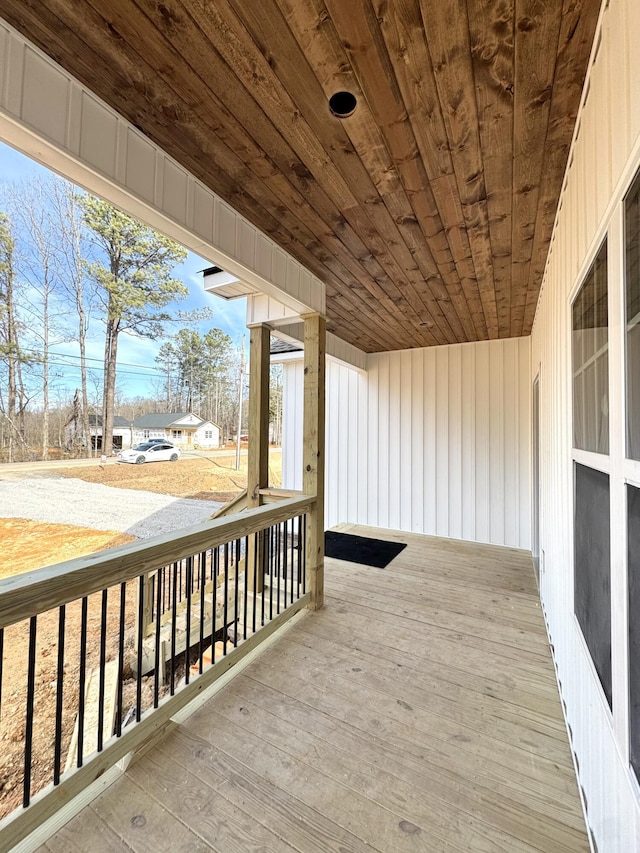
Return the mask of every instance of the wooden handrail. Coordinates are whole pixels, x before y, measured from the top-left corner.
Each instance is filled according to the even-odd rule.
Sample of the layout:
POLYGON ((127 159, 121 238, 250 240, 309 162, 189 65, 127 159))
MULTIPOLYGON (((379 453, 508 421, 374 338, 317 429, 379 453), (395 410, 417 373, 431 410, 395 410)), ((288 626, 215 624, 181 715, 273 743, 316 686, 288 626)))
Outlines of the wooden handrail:
POLYGON ((317 502, 314 495, 284 500, 265 507, 255 508, 234 516, 205 522, 179 531, 116 547, 106 552, 101 552, 10 577, 0 581, 0 628, 10 625, 152 571, 162 566, 207 549, 216 547, 311 511, 317 502))
POLYGON ((259 494, 262 500, 263 504, 272 504, 287 499, 303 497, 305 493, 300 490, 293 490, 273 488, 263 488, 259 490, 259 494))
POLYGON ((245 489, 233 499, 216 510, 210 517, 211 520, 229 516, 235 513, 238 513, 246 509, 247 503, 247 490, 245 489))

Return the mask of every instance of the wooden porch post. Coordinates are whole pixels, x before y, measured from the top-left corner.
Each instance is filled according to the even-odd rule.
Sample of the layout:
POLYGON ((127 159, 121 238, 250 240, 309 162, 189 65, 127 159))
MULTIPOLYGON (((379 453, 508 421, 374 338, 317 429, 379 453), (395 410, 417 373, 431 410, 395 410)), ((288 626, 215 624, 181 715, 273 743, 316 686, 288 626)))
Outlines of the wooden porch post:
MULTIPOLYGON (((261 505, 260 488, 268 488, 269 407, 270 332, 270 327, 263 323, 250 328, 249 423, 248 467, 247 482, 247 508, 257 507, 261 505)), ((246 569, 247 589, 253 590, 253 570, 255 554, 252 538, 247 556, 246 569)), ((257 558, 256 592, 261 592, 263 588, 262 549, 259 544, 257 558)))
POLYGON ((304 315, 304 391, 303 440, 303 490, 305 494, 317 496, 316 508, 307 514, 306 533, 306 563, 307 589, 311 597, 308 609, 317 610, 323 606, 324 598, 324 491, 325 457, 325 358, 326 323, 324 316, 318 314, 304 315))

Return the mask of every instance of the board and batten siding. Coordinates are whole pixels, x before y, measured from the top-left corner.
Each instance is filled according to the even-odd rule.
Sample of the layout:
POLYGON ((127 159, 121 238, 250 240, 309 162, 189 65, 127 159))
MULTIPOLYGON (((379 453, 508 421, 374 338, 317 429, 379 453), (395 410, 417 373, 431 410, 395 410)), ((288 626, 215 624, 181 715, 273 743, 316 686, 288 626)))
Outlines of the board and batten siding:
POLYGON ((625 459, 624 392, 624 297, 623 198, 640 164, 640 3, 636 0, 612 0, 603 8, 556 221, 532 335, 532 380, 540 373, 540 546, 541 594, 586 809, 587 819, 598 853, 629 853, 640 850, 640 790, 628 764, 628 619, 640 616, 627 613, 625 481, 637 465, 625 459), (582 453, 581 461, 606 471, 610 476, 612 672, 613 712, 609 709, 574 613, 572 398, 571 336, 571 303, 606 236, 608 248, 609 327, 609 391, 610 455, 582 453))
MULTIPOLYGON (((342 521, 523 548, 530 548, 530 338, 520 338, 368 355, 368 370, 362 373, 336 361, 328 361, 326 400, 326 524, 328 528, 342 521)), ((284 365, 283 482, 286 488, 301 488, 302 364, 296 362, 284 365)))

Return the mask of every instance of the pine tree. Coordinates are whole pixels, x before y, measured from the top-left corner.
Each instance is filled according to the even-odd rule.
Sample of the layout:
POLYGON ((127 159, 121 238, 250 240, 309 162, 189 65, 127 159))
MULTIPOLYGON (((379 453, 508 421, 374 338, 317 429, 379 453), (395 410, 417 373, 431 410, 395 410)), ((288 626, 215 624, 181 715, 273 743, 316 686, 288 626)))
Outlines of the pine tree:
POLYGON ((163 333, 163 324, 173 318, 164 309, 172 302, 186 297, 188 290, 185 285, 171 275, 174 267, 186 259, 186 251, 176 243, 116 209, 106 202, 86 195, 82 200, 85 224, 91 229, 94 243, 103 257, 88 264, 87 271, 98 287, 99 301, 105 322, 104 375, 102 442, 103 453, 110 454, 112 449, 113 423, 118 337, 123 332, 138 336, 157 338, 163 333))

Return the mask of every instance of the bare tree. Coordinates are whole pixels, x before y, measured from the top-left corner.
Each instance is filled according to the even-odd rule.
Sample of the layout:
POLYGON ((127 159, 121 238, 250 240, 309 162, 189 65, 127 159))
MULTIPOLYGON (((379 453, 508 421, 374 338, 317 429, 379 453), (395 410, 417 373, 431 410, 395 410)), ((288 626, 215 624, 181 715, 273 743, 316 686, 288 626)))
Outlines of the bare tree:
POLYGON ((77 320, 77 335, 80 357, 81 390, 80 415, 85 442, 84 451, 87 457, 91 456, 86 350, 87 336, 92 308, 95 298, 95 292, 85 277, 85 254, 87 239, 83 221, 83 210, 79 193, 72 184, 62 178, 53 177, 51 187, 51 203, 56 215, 61 234, 60 247, 60 256, 62 284, 73 306, 77 320))
POLYGON ((0 213, 0 357, 6 366, 7 374, 7 389, 6 400, 0 392, 0 403, 8 425, 8 462, 16 461, 16 448, 19 444, 25 450, 25 411, 28 400, 22 378, 22 364, 25 357, 21 350, 18 338, 18 323, 16 315, 15 296, 16 275, 15 262, 15 242, 11 222, 5 213, 0 213))
POLYGON ((33 359, 33 364, 39 365, 42 400, 41 435, 42 459, 48 459, 49 431, 50 387, 51 382, 50 359, 52 336, 59 342, 68 338, 63 330, 61 318, 63 312, 60 299, 62 289, 61 250, 68 239, 51 201, 54 184, 60 179, 50 176, 45 178, 35 177, 7 188, 8 200, 16 227, 18 250, 16 265, 26 285, 22 308, 28 320, 30 335, 38 341, 41 349, 33 359))

